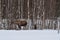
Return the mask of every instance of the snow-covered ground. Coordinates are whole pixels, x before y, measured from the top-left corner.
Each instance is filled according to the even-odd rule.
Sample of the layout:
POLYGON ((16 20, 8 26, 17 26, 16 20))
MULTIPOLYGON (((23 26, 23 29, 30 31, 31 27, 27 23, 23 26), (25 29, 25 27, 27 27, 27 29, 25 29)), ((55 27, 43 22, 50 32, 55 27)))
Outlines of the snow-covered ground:
POLYGON ((0 40, 60 40, 60 34, 58 34, 57 30, 12 30, 14 31, 10 30, 0 30, 0 40))

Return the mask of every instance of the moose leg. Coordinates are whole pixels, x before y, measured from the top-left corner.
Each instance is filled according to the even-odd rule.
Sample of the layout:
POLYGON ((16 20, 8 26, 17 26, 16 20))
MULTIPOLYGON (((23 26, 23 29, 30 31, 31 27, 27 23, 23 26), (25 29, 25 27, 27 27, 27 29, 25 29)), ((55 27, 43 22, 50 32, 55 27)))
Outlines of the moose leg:
POLYGON ((21 27, 18 23, 18 28, 21 29, 21 27))

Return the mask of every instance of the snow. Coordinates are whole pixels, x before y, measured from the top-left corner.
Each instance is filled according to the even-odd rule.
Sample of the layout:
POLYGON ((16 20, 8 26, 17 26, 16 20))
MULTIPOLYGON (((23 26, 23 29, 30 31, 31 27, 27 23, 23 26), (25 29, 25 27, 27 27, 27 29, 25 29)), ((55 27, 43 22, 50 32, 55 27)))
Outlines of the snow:
POLYGON ((59 35, 57 30, 56 30, 0 30, 0 40, 60 40, 60 32, 59 35))

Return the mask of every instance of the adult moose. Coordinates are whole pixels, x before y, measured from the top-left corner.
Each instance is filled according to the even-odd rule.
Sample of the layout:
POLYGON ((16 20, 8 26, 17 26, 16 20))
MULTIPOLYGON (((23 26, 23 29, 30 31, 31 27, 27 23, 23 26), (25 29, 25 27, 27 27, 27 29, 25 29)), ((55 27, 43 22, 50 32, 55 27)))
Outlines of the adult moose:
POLYGON ((24 19, 17 19, 19 20, 15 20, 13 23, 17 24, 19 29, 21 29, 22 25, 24 27, 26 27, 27 23, 28 22, 24 19))

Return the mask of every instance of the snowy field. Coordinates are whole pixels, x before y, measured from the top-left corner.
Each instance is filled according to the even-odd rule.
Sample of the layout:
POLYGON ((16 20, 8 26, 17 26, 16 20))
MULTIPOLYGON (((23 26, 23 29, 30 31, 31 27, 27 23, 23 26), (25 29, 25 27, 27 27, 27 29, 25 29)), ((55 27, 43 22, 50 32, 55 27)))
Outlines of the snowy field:
POLYGON ((57 30, 12 30, 14 31, 10 30, 6 31, 8 30, 0 30, 0 40, 60 40, 60 33, 58 34, 57 30))

